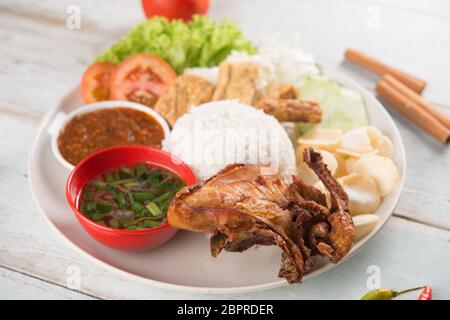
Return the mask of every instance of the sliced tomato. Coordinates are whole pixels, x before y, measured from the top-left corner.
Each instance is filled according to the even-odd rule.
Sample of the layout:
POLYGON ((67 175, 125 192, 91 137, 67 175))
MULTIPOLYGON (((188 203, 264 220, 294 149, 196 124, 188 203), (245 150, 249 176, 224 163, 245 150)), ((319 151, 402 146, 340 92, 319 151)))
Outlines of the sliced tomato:
POLYGON ((110 86, 111 96, 112 99, 133 101, 153 107, 159 97, 165 93, 176 78, 176 74, 169 64, 162 59, 156 56, 148 54, 136 54, 129 57, 122 62, 113 73, 110 86))
POLYGON ((110 97, 110 82, 111 76, 115 69, 116 69, 116 65, 110 62, 96 62, 88 67, 84 73, 82 78, 81 85, 81 91, 82 97, 85 103, 91 103, 99 101, 108 100, 110 97))
POLYGON ((164 16, 170 20, 175 19, 182 19, 186 21, 191 20, 194 14, 204 14, 207 12, 209 4, 209 0, 141 0, 142 6, 148 19, 154 16, 164 16))

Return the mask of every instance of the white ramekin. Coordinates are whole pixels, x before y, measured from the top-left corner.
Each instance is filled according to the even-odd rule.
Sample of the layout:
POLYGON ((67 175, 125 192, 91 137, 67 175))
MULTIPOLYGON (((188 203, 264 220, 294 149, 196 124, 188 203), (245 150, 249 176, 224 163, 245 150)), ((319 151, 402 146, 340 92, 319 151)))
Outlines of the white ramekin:
POLYGON ((64 159, 58 148, 57 140, 61 131, 72 118, 78 115, 102 109, 127 108, 144 112, 154 118, 159 124, 163 130, 164 134, 164 139, 168 138, 170 134, 170 129, 165 119, 158 113, 151 108, 141 104, 127 101, 123 101, 109 100, 86 105, 75 110, 66 115, 62 114, 55 117, 55 121, 50 125, 49 132, 51 136, 51 150, 58 161, 66 168, 71 171, 75 166, 64 159))

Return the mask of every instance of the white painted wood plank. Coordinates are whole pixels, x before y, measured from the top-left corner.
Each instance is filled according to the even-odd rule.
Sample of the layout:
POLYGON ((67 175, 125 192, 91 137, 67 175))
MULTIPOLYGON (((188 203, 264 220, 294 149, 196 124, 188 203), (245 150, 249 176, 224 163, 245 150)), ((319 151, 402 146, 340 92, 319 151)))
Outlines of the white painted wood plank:
POLYGON ((91 300, 93 298, 57 285, 16 272, 0 267, 0 300, 57 300, 61 299, 70 300, 91 300))

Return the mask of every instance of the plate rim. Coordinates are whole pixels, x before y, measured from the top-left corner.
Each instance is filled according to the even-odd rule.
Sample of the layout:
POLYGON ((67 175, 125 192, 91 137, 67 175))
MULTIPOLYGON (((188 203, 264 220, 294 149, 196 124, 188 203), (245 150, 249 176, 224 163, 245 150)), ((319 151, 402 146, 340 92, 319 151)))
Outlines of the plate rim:
MULTIPOLYGON (((79 89, 79 84, 73 87, 60 99, 56 107, 46 114, 39 126, 32 144, 31 150, 28 156, 27 167, 28 179, 32 197, 39 212, 50 226, 58 234, 72 247, 90 260, 98 264, 107 270, 146 285, 151 285, 155 287, 189 293, 212 294, 227 294, 252 292, 271 289, 285 286, 289 284, 283 279, 280 279, 262 284, 232 287, 201 287, 177 284, 160 281, 138 275, 111 265, 83 250, 70 240, 49 218, 40 204, 35 193, 32 182, 34 175, 31 170, 33 158, 40 137, 54 115, 58 111, 61 104, 65 99, 79 89)), ((352 85, 355 90, 359 93, 373 101, 388 118, 395 134, 398 138, 399 143, 398 147, 402 166, 401 179, 398 186, 398 196, 393 204, 392 209, 384 219, 380 221, 375 229, 358 243, 352 247, 352 251, 337 264, 329 263, 319 269, 307 274, 303 277, 303 281, 310 279, 343 263, 352 257, 376 235, 385 225, 391 217, 397 206, 403 192, 406 174, 406 158, 403 140, 396 124, 393 119, 384 106, 370 91, 345 74, 332 68, 321 65, 321 69, 324 75, 339 83, 336 79, 328 74, 334 75, 352 85)))

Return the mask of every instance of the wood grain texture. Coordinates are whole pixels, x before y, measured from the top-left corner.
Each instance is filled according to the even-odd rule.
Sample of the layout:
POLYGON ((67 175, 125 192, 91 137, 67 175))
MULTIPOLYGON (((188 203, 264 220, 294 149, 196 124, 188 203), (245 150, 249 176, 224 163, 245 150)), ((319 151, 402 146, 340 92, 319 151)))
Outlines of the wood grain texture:
MULTIPOLYGON (((103 299, 271 299, 358 299, 367 289, 368 267, 373 265, 379 268, 381 275, 381 285, 396 288, 404 288, 425 283, 433 285, 435 299, 442 299, 450 296, 450 290, 446 284, 450 281, 447 270, 450 263, 450 232, 437 229, 393 217, 384 229, 359 252, 343 264, 317 277, 300 284, 259 292, 240 294, 212 295, 185 293, 157 288, 106 270, 72 249, 55 232, 49 232, 49 228, 41 216, 33 220, 33 228, 11 221, 0 224, 0 231, 8 241, 1 242, 0 253, 0 264, 51 282, 65 285, 67 281, 67 269, 74 265, 81 270, 81 292, 103 299), (19 248, 17 243, 23 244, 19 248), (14 230, 7 228, 13 226, 14 230)), ((10 219, 15 219, 11 214, 10 219)))
POLYGON ((52 284, 48 282, 13 271, 4 268, 0 268, 0 300, 13 300, 17 299, 22 300, 32 300, 37 298, 41 299, 52 300, 66 299, 67 300, 91 300, 93 298, 81 293, 67 289, 67 288, 52 284))
MULTIPOLYGON (((142 18, 139 1, 102 0, 98 1, 19 1, 5 0, 0 3, 0 56, 0 149, 0 231, 3 239, 0 243, 0 265, 8 269, 0 269, 0 288, 8 288, 11 297, 33 298, 46 297, 77 298, 77 293, 63 289, 67 279, 66 269, 74 264, 81 268, 82 280, 81 292, 104 299, 135 298, 163 299, 168 298, 297 298, 301 299, 358 298, 365 289, 367 265, 378 264, 382 271, 382 285, 402 288, 424 283, 434 285, 435 298, 449 298, 450 292, 444 283, 450 283, 448 272, 450 252, 450 147, 440 145, 425 135, 386 105, 400 130, 407 152, 407 172, 405 189, 395 214, 403 219, 393 218, 368 246, 344 264, 304 284, 249 294, 218 296, 193 295, 154 288, 105 270, 75 251, 47 226, 31 199, 26 173, 28 153, 40 119, 54 107, 64 93, 77 83, 85 67, 94 57, 142 18), (69 4, 78 4, 82 11, 82 30, 72 32, 65 27, 66 9, 69 4), (29 280, 25 274, 38 278, 29 280)), ((301 33, 301 45, 315 54, 318 60, 345 73, 373 91, 376 79, 372 75, 341 60, 346 47, 359 48, 391 65, 414 74, 429 81, 423 95, 450 116, 450 92, 447 88, 450 78, 450 58, 450 2, 443 0, 430 2, 401 0, 396 2, 347 0, 338 2, 329 0, 299 1, 279 0, 275 9, 271 1, 216 0, 212 2, 211 15, 216 19, 227 17, 236 20, 248 36, 258 40, 278 31, 280 42, 290 42, 301 33), (372 24, 370 16, 379 9, 379 24, 372 24)))

